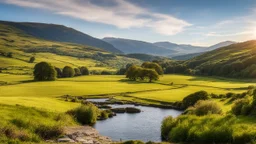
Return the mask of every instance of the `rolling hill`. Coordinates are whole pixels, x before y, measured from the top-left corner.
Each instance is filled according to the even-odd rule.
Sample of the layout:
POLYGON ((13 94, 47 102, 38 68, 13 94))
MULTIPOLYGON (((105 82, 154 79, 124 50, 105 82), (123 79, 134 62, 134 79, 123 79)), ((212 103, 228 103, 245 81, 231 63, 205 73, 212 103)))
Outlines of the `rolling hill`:
POLYGON ((31 76, 34 65, 39 62, 44 61, 48 62, 57 67, 62 68, 67 65, 73 67, 87 66, 91 72, 109 71, 113 72, 129 63, 141 64, 142 61, 124 56, 114 54, 102 49, 90 46, 64 42, 50 41, 32 36, 28 34, 22 30, 6 23, 4 24, 0 24, 0 72, 4 73, 15 74, 27 74, 31 76), (29 59, 32 57, 35 57, 35 63, 29 63, 29 59))
POLYGON ((256 40, 250 40, 252 41, 241 42, 243 43, 238 43, 227 46, 208 52, 185 62, 186 65, 190 68, 198 70, 201 74, 206 75, 217 75, 221 76, 238 77, 256 77, 256 40))
POLYGON ((103 40, 111 44, 118 49, 126 54, 137 53, 153 55, 162 56, 167 56, 176 53, 176 51, 174 50, 169 49, 161 47, 159 47, 151 43, 147 42, 134 40, 118 38, 113 38, 107 37, 109 38, 104 38, 103 40))
POLYGON ((23 22, 25 23, 14 22, 0 21, 0 24, 3 24, 11 26, 18 29, 22 30, 25 34, 42 39, 53 41, 64 42, 74 43, 96 47, 101 48, 107 51, 117 53, 122 53, 121 51, 117 49, 112 45, 106 42, 83 33, 72 28, 66 27, 62 25, 51 24, 37 23, 31 23, 23 22))

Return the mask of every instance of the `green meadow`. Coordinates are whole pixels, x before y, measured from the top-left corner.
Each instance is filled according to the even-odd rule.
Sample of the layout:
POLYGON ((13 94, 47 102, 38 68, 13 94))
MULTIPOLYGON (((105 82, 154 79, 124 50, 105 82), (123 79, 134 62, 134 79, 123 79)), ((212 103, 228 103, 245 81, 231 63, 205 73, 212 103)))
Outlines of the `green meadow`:
POLYGON ((152 83, 136 81, 138 82, 128 81, 125 76, 105 75, 97 75, 83 76, 71 78, 61 78, 56 81, 44 82, 34 82, 32 76, 20 75, 0 74, 1 82, 6 84, 0 86, 0 104, 15 105, 17 104, 31 107, 35 107, 50 110, 63 112, 78 106, 78 104, 64 101, 59 97, 66 95, 75 96, 83 96, 88 98, 93 97, 112 97, 121 100, 125 100, 136 101, 144 103, 149 103, 153 101, 170 102, 180 101, 188 95, 197 91, 204 90, 210 93, 219 94, 225 94, 229 92, 238 93, 246 92, 248 86, 253 85, 253 83, 248 81, 234 80, 231 82, 227 79, 210 78, 190 76, 174 75, 165 75, 159 78, 160 80, 152 83))

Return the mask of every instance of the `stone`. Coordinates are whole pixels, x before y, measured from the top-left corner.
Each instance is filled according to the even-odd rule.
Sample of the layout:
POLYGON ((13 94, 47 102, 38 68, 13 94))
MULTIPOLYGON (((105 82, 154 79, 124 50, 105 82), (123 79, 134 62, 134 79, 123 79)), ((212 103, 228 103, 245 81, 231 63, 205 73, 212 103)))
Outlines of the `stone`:
POLYGON ((94 144, 93 140, 85 140, 87 141, 83 142, 83 144, 94 144))
POLYGON ((74 143, 75 141, 69 138, 65 137, 64 138, 60 138, 56 141, 61 142, 63 142, 74 143))

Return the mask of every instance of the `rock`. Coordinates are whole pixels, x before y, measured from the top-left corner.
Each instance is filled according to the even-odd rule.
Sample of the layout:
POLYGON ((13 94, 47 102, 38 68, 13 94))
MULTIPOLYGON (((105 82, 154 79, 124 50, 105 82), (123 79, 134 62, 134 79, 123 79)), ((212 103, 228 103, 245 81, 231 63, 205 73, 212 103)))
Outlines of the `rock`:
POLYGON ((127 107, 126 110, 127 113, 140 113, 142 111, 140 109, 133 107, 127 107))
POLYGON ((63 142, 74 143, 75 141, 69 138, 65 137, 64 138, 60 138, 56 141, 61 142, 63 142))
POLYGON ((111 109, 112 112, 117 113, 125 113, 126 111, 126 109, 124 108, 115 108, 111 109))
POLYGON ((94 144, 93 140, 85 140, 87 141, 83 142, 83 144, 94 144))
POLYGON ((82 143, 87 142, 86 140, 81 137, 77 137, 76 139, 75 137, 75 141, 82 143))

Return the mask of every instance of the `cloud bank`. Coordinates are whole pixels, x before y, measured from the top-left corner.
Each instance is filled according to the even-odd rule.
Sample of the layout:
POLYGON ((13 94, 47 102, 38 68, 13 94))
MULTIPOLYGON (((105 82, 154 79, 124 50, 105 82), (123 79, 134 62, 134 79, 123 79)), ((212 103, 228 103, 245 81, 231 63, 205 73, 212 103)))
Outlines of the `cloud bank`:
POLYGON ((97 0, 98 3, 95 2, 95 0, 2 0, 2 2, 23 7, 27 7, 31 8, 42 9, 50 11, 56 14, 68 16, 80 19, 91 22, 94 22, 111 25, 115 26, 121 29, 136 28, 148 28, 152 30, 157 33, 164 35, 174 35, 183 31, 186 27, 191 26, 191 24, 181 19, 176 18, 170 15, 158 13, 153 12, 149 10, 135 5, 125 0, 97 0))

